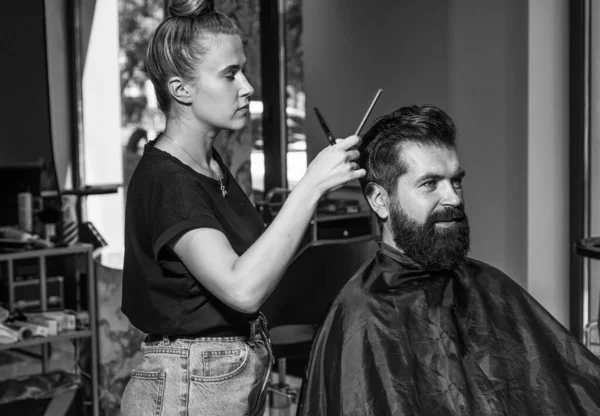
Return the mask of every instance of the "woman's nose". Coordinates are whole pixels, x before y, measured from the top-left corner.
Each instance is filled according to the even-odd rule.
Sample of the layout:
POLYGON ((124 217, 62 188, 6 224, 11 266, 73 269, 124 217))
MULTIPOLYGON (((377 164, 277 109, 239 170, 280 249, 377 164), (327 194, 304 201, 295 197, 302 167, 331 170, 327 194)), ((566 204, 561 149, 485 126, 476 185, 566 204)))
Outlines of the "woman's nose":
POLYGON ((253 95, 255 91, 254 89, 247 79, 243 74, 243 78, 242 83, 242 88, 241 88, 239 93, 241 97, 249 97, 253 95))

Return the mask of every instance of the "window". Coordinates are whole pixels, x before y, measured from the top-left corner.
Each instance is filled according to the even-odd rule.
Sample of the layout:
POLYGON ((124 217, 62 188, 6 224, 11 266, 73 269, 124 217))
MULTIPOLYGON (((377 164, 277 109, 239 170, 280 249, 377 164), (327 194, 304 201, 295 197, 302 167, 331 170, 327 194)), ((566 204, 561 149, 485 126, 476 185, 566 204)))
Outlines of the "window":
MULTIPOLYGON (((286 185, 275 180, 268 181, 278 186, 285 186, 291 190, 305 173, 307 165, 306 143, 304 123, 305 119, 305 99, 303 81, 302 26, 302 0, 279 0, 269 5, 277 4, 277 10, 272 10, 284 18, 278 20, 278 24, 283 25, 282 37, 276 25, 269 24, 263 36, 278 40, 272 44, 267 45, 269 56, 263 57, 263 61, 269 62, 270 67, 265 70, 269 73, 265 78, 273 79, 283 75, 284 91, 280 91, 276 81, 271 81, 274 85, 273 89, 269 88, 266 96, 255 94, 251 106, 253 138, 254 136, 251 158, 252 189, 256 199, 260 199, 268 189, 265 189, 265 164, 286 166, 286 185), (265 152, 265 140, 280 140, 280 135, 275 126, 269 125, 270 131, 264 133, 263 128, 264 99, 270 100, 279 95, 286 97, 280 105, 285 105, 285 119, 286 129, 285 148, 283 152, 286 156, 286 161, 281 160, 280 151, 265 152), (278 52, 282 47, 285 51, 285 60, 276 64, 272 62, 272 58, 278 59, 278 52), (282 69, 281 73, 274 68, 282 69)), ((268 147, 274 143, 267 143, 268 147)), ((275 111, 272 117, 276 117, 275 111)))
POLYGON ((303 72, 302 23, 302 0, 286 0, 285 5, 286 61, 286 95, 287 149, 287 176, 288 188, 292 190, 307 170, 307 160, 305 128, 305 99, 303 79, 303 72))

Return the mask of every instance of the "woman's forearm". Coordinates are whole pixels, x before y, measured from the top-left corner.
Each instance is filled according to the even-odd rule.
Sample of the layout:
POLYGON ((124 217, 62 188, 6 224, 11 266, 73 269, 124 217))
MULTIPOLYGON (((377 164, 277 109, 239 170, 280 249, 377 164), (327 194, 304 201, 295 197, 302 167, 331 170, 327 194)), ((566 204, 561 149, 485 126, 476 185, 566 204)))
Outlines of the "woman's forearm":
POLYGON ((232 270, 232 279, 239 284, 238 288, 240 292, 246 294, 250 309, 258 309, 275 287, 281 278, 289 262, 297 250, 322 193, 305 185, 300 182, 290 194, 275 218, 263 234, 235 263, 232 270))

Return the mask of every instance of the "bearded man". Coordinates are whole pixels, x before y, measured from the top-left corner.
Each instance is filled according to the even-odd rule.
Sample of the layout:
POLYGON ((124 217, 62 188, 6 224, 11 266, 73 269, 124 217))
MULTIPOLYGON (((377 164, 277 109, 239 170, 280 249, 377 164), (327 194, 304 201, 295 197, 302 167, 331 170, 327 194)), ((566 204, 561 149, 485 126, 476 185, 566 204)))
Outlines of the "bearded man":
POLYGON ((433 106, 411 106, 402 108, 377 120, 362 139, 360 164, 368 173, 361 183, 370 206, 380 220, 381 238, 379 250, 344 287, 333 303, 315 338, 299 404, 299 415, 367 415, 371 416, 404 415, 600 415, 600 361, 576 339, 521 287, 498 269, 469 257, 469 224, 464 208, 462 181, 465 173, 459 162, 454 123, 446 113, 433 106))

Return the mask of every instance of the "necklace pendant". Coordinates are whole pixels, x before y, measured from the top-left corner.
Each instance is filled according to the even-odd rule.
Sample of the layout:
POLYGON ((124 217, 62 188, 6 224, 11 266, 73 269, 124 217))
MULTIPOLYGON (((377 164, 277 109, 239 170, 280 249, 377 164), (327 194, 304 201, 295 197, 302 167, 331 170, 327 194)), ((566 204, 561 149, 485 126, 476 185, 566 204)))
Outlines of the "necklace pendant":
POLYGON ((224 185, 222 184, 221 183, 220 187, 222 194, 223 197, 226 197, 228 194, 227 190, 226 190, 224 185))

